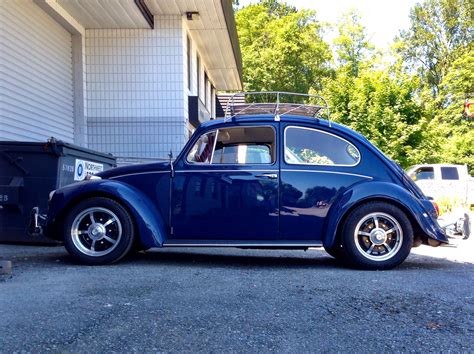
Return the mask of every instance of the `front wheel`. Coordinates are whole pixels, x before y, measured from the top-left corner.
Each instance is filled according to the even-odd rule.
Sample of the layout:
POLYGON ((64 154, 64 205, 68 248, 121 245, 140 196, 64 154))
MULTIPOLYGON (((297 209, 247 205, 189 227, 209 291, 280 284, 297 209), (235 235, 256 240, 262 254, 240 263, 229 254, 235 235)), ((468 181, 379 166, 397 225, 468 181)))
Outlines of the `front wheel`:
POLYGON ((91 265, 98 265, 109 264, 118 261, 127 254, 132 246, 134 238, 134 230, 132 220, 127 210, 121 205, 115 201, 108 198, 100 197, 94 197, 78 203, 66 216, 64 224, 64 243, 66 248, 70 255, 80 262, 91 265))
POLYGON ((371 202, 358 207, 350 213, 342 229, 342 237, 345 253, 349 262, 356 267, 364 269, 383 270, 394 268, 403 262, 409 254, 413 243, 413 230, 410 221, 402 210, 395 206, 384 202, 371 202))

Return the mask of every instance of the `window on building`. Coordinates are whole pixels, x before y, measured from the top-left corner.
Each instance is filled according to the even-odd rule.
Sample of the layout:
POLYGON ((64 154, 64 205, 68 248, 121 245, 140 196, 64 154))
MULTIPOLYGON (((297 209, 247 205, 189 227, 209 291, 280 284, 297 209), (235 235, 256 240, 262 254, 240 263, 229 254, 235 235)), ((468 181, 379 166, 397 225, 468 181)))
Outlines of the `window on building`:
POLYGON ((201 75, 201 64, 199 55, 197 55, 197 95, 200 99, 200 93, 201 75))
POLYGON ((214 86, 212 84, 211 87, 211 109, 210 107, 211 113, 211 118, 216 118, 215 106, 216 104, 216 90, 214 86))
POLYGON ((356 147, 347 141, 334 135, 318 130, 308 128, 292 127, 288 127, 285 131, 285 162, 289 164, 324 165, 355 166, 360 160, 360 154, 356 147))
POLYGON ((187 74, 188 86, 188 90, 191 90, 191 84, 192 80, 191 73, 191 60, 192 56, 191 41, 189 36, 187 36, 187 74))
POLYGON ((272 164, 275 160, 275 132, 273 128, 269 127, 234 127, 221 129, 207 133, 200 137, 191 150, 187 158, 188 162, 194 163, 215 164, 272 164))
POLYGON ((209 81, 208 76, 206 71, 204 74, 204 101, 206 108, 210 109, 209 108, 208 103, 208 87, 209 81))

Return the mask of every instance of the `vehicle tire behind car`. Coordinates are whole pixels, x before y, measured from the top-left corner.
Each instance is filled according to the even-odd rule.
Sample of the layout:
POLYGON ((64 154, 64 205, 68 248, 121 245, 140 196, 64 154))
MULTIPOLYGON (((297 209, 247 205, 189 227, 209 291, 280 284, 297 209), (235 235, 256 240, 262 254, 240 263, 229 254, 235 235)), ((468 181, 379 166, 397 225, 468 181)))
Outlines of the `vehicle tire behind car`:
POLYGON ((403 262, 409 254, 413 244, 413 229, 410 221, 404 212, 397 207, 391 204, 383 202, 371 202, 362 205, 353 210, 348 216, 342 228, 342 240, 344 247, 344 252, 349 263, 357 268, 375 270, 384 270, 394 268, 403 262))
POLYGON ((94 197, 80 202, 70 210, 65 219, 63 233, 65 246, 70 255, 80 262, 91 265, 100 265, 113 263, 119 260, 129 252, 133 244, 134 238, 134 230, 132 218, 126 209, 121 205, 112 199, 101 197, 94 197))

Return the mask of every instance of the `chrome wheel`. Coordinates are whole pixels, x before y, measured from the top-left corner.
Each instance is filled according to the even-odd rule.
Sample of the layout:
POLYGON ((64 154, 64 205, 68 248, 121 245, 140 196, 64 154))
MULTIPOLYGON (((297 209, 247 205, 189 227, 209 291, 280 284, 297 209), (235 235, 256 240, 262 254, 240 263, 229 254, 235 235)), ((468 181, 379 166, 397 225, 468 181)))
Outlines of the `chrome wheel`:
POLYGON ((389 214, 377 212, 366 215, 360 220, 355 228, 354 235, 354 239, 356 248, 359 253, 366 258, 375 261, 383 261, 393 258, 399 251, 403 242, 403 233, 402 228, 397 220, 389 214))
POLYGON ((106 255, 113 251, 117 246, 122 236, 122 225, 117 215, 108 209, 100 207, 93 207, 84 210, 77 215, 72 222, 71 231, 71 236, 74 246, 82 253, 89 256, 97 257, 106 255))

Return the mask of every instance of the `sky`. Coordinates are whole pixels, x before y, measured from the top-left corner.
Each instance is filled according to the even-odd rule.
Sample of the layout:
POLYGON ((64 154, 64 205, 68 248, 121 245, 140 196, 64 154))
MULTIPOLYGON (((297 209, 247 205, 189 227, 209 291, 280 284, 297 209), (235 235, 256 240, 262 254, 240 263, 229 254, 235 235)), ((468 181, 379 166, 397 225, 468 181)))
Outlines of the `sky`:
MULTIPOLYGON (((361 15, 363 23, 366 27, 370 42, 381 49, 388 49, 394 37, 398 34, 400 29, 406 29, 409 25, 409 15, 410 9, 421 0, 334 0, 286 0, 285 2, 299 9, 305 8, 316 10, 317 14, 316 16, 319 21, 337 24, 342 14, 352 8, 356 8, 361 15)), ((242 6, 257 2, 256 0, 240 0, 239 3, 242 6)), ((334 33, 328 33, 325 40, 330 40, 334 37, 334 33)))

